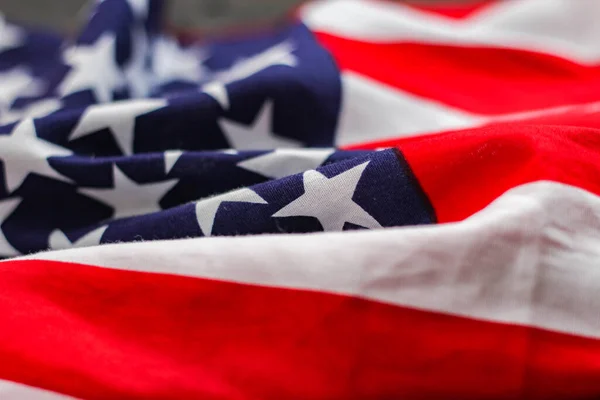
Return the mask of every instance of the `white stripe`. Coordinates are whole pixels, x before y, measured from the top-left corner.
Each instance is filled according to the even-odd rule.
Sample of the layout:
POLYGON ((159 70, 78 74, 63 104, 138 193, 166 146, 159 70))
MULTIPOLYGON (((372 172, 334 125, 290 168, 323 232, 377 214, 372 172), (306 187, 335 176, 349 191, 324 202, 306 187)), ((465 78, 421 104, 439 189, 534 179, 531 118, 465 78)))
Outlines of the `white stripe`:
POLYGON ((405 92, 362 75, 351 71, 343 71, 342 76, 343 97, 336 138, 336 145, 340 146, 406 136, 415 136, 420 134, 437 132, 447 130, 465 128, 483 124, 485 119, 441 103, 405 92))
POLYGON ((353 0, 329 0, 309 4, 301 10, 302 19, 312 30, 328 32, 335 35, 364 41, 385 42, 414 41, 428 43, 469 46, 487 46, 519 49, 552 54, 584 64, 594 64, 600 62, 600 24, 598 20, 600 13, 600 0, 524 0, 500 1, 472 17, 461 20, 453 20, 387 1, 353 0))
POLYGON ((540 182, 522 186, 507 192, 483 211, 460 223, 369 231, 296 235, 272 235, 232 238, 209 238, 110 245, 37 254, 25 258, 61 260, 114 268, 175 274, 270 286, 308 289, 353 295, 394 304, 487 320, 529 325, 564 332, 600 338, 600 198, 578 188, 551 182, 540 182))
POLYGON ((478 127, 493 123, 522 121, 529 119, 548 117, 571 113, 582 115, 590 115, 600 112, 600 101, 581 104, 572 104, 520 112, 488 116, 470 113, 431 99, 424 98, 398 89, 353 71, 343 71, 341 76, 343 97, 336 136, 336 146, 345 146, 382 140, 437 133, 450 130, 472 128, 478 127))
POLYGON ((62 400, 73 399, 72 397, 36 388, 10 381, 0 380, 0 399, 5 400, 62 400))

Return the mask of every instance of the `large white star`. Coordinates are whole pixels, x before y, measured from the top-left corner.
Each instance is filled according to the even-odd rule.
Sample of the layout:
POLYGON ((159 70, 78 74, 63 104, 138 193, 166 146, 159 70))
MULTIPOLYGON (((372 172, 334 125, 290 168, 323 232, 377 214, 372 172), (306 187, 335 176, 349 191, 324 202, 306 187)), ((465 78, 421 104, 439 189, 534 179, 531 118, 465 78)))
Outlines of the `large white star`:
POLYGON ((103 235, 108 227, 109 226, 105 225, 89 232, 73 242, 71 242, 61 230, 56 230, 52 231, 48 239, 49 249, 56 250, 70 248, 95 246, 99 245, 103 235))
POLYGON ((239 162, 237 166, 262 175, 266 177, 277 179, 316 168, 322 164, 334 151, 334 149, 277 149, 272 152, 239 162))
POLYGON ((271 149, 283 147, 299 147, 302 145, 299 141, 288 138, 277 136, 272 132, 271 127, 273 116, 273 102, 268 99, 264 104, 258 115, 251 126, 243 125, 237 122, 221 118, 218 122, 231 147, 240 150, 265 149, 271 149))
POLYGON ((197 221, 202 232, 205 236, 211 236, 214 222, 217 212, 222 203, 231 202, 261 204, 269 204, 264 199, 255 192, 248 188, 244 188, 229 192, 202 200, 196 203, 196 207, 195 208, 197 221))
POLYGON ((0 113, 0 125, 8 124, 26 118, 38 118, 43 117, 61 108, 62 104, 60 100, 55 98, 46 98, 29 104, 23 108, 10 110, 0 113))
POLYGON ((228 69, 221 71, 215 73, 212 80, 201 87, 201 90, 215 99, 220 104, 223 109, 228 109, 230 104, 226 86, 233 82, 247 78, 271 66, 279 65, 293 67, 297 66, 298 60, 296 56, 292 54, 295 47, 290 41, 284 41, 248 58, 239 61, 235 63, 228 69))
POLYGON ((351 199, 362 175, 369 162, 367 161, 329 179, 316 170, 306 171, 303 175, 305 193, 275 213, 273 217, 307 216, 317 218, 321 224, 324 231, 342 231, 346 222, 367 228, 382 228, 379 222, 375 219, 360 206, 351 199))
POLYGON ((45 86, 40 80, 35 78, 30 74, 26 72, 23 68, 14 68, 8 71, 0 73, 0 108, 6 108, 10 106, 16 98, 21 97, 37 96, 42 94, 45 88, 45 86))
POLYGON ((129 178, 115 165, 113 165, 113 188, 83 188, 78 191, 90 197, 98 200, 112 207, 114 211, 113 218, 120 218, 160 211, 161 209, 159 202, 169 190, 170 190, 177 184, 178 180, 174 179, 156 183, 139 184, 129 178))
POLYGON ((2 230, 1 226, 4 221, 11 215, 21 202, 21 198, 11 198, 0 201, 0 257, 14 256, 20 254, 7 240, 2 230))
POLYGON ((127 155, 133 154, 135 119, 139 116, 146 114, 159 109, 167 105, 167 101, 163 99, 141 99, 137 100, 127 100, 119 102, 89 106, 84 112, 81 118, 69 136, 69 140, 73 140, 96 132, 102 129, 109 128, 123 153, 127 155))
POLYGON ((69 150, 39 138, 36 134, 36 129, 32 119, 24 119, 16 125, 9 135, 0 135, 0 160, 2 160, 4 167, 5 186, 9 193, 18 188, 26 178, 28 174, 33 172, 42 175, 64 181, 70 181, 69 179, 61 175, 52 168, 48 162, 48 157, 61 156, 68 156, 73 153, 69 150))
POLYGON ((89 89, 94 93, 97 102, 105 103, 112 100, 112 94, 114 90, 124 85, 124 74, 119 68, 116 62, 115 45, 115 35, 110 33, 104 33, 94 44, 88 45, 80 45, 67 49, 64 54, 65 62, 72 67, 58 87, 59 93, 63 96, 89 89))
POLYGON ((23 36, 22 31, 18 28, 12 25, 6 23, 2 15, 0 15, 0 52, 9 49, 17 47, 23 44, 23 36))

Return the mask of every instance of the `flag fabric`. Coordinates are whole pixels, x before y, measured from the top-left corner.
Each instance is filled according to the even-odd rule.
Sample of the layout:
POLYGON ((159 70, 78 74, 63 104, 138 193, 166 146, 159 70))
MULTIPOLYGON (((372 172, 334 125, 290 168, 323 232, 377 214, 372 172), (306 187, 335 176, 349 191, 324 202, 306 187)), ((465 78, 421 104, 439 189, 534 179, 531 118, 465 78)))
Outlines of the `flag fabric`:
POLYGON ((584 399, 600 397, 600 29, 600 0, 504 0, 420 6, 381 0, 331 0, 311 2, 300 8, 286 26, 271 31, 206 41, 186 40, 164 28, 164 2, 149 0, 105 0, 97 2, 79 34, 68 37, 0 20, 0 254, 0 392, 0 398, 170 399, 191 398, 222 399, 584 399))

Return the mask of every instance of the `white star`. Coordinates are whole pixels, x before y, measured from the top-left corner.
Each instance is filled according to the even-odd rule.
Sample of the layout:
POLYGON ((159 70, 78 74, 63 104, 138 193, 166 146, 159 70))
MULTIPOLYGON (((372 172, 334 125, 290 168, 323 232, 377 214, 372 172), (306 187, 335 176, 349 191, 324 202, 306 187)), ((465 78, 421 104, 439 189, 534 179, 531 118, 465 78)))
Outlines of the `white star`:
POLYGON ((237 122, 221 118, 218 122, 231 147, 242 150, 261 149, 272 149, 282 147, 300 147, 301 143, 299 141, 274 135, 271 130, 271 126, 273 117, 273 102, 269 100, 265 102, 258 115, 250 127, 241 124, 237 122))
POLYGON ((152 82, 152 77, 150 69, 146 64, 146 57, 149 49, 148 40, 145 30, 141 27, 137 26, 132 29, 132 51, 130 59, 124 69, 124 73, 130 89, 130 96, 133 98, 142 98, 147 97, 151 90, 152 82))
POLYGON ((210 82, 202 86, 202 91, 212 97, 220 104, 223 109, 228 109, 230 105, 228 93, 225 85, 221 82, 213 81, 215 82, 210 82))
POLYGON ((56 230, 52 231, 49 237, 49 249, 54 250, 79 247, 90 247, 99 245, 104 233, 109 226, 105 225, 98 228, 87 233, 72 243, 61 230, 56 230))
POLYGON ((127 0, 133 12, 136 17, 142 19, 147 17, 148 13, 148 4, 149 0, 127 0))
POLYGON ((206 237, 211 235, 216 215, 219 208, 222 203, 231 202, 235 202, 259 204, 269 204, 264 199, 255 192, 248 188, 244 188, 229 192, 202 200, 196 203, 196 207, 195 208, 197 221, 202 232, 206 237))
POLYGON ((204 56, 200 48, 196 47, 186 48, 182 48, 174 39, 162 36, 155 40, 153 52, 153 69, 157 85, 175 81, 184 81, 196 83, 204 76, 206 72, 202 65, 202 61, 204 56))
POLYGON ((165 174, 168 174, 177 162, 183 153, 183 151, 179 150, 169 150, 164 153, 165 174))
POLYGON ((246 59, 240 60, 227 70, 216 72, 212 81, 205 84, 201 87, 201 90, 215 99, 220 104, 223 109, 228 109, 230 104, 227 90, 225 86, 233 82, 247 78, 271 66, 279 65, 293 67, 297 66, 299 60, 292 53, 294 46, 291 42, 285 41, 269 48, 261 52, 246 59))
POLYGON ((34 172, 38 174, 65 181, 70 181, 69 179, 61 175, 52 168, 48 162, 48 157, 61 156, 68 156, 73 153, 69 150, 39 138, 36 134, 36 129, 32 119, 24 119, 16 125, 10 135, 0 135, 0 160, 2 160, 4 167, 5 186, 9 193, 16 190, 23 182, 29 173, 34 172))
POLYGON ((8 241, 2 230, 1 225, 14 211, 18 206, 21 202, 21 198, 11 198, 4 200, 0 201, 0 255, 5 257, 10 256, 15 256, 21 253, 13 247, 8 241))
POLYGON ((307 171, 303 174, 304 187, 305 193, 275 213, 273 217, 307 216, 317 218, 325 231, 342 231, 346 222, 367 228, 381 228, 382 226, 369 214, 365 210, 352 200, 357 185, 369 161, 368 161, 331 178, 327 177, 315 170, 307 171))
POLYGON ((2 15, 0 15, 0 52, 9 49, 17 47, 23 44, 23 35, 21 30, 16 27, 6 23, 2 15))
POLYGON ((37 96, 42 94, 45 89, 45 85, 40 80, 35 78, 30 74, 26 72, 23 68, 14 68, 6 72, 0 73, 0 107, 6 107, 11 105, 16 98, 21 97, 37 96))
POLYGON ((119 102, 89 106, 84 112, 81 118, 69 137, 70 141, 96 132, 102 129, 109 128, 123 153, 127 155, 133 154, 135 119, 139 116, 146 114, 159 109, 167 105, 167 101, 163 99, 141 99, 137 100, 126 100, 119 102))
POLYGON ((38 118, 43 117, 61 108, 62 104, 60 100, 55 98, 46 98, 29 104, 23 108, 10 110, 0 114, 0 125, 8 124, 26 118, 38 118))
POLYGON ((113 218, 121 218, 136 215, 155 212, 161 210, 159 202, 169 190, 170 190, 177 184, 178 180, 174 179, 156 183, 140 184, 130 179, 115 165, 113 165, 113 188, 83 188, 79 190, 83 194, 96 199, 112 207, 114 211, 113 218))
POLYGON ((93 45, 80 45, 67 49, 64 54, 65 62, 72 67, 58 87, 59 93, 63 96, 89 89, 94 93, 97 102, 105 103, 112 100, 112 92, 116 89, 124 86, 124 75, 116 63, 115 46, 115 38, 114 34, 105 33, 93 45))
POLYGON ((334 152, 334 149, 303 149, 299 150, 293 149, 276 149, 275 151, 256 157, 245 160, 237 164, 237 166, 270 178, 281 178, 298 173, 317 168, 334 152))

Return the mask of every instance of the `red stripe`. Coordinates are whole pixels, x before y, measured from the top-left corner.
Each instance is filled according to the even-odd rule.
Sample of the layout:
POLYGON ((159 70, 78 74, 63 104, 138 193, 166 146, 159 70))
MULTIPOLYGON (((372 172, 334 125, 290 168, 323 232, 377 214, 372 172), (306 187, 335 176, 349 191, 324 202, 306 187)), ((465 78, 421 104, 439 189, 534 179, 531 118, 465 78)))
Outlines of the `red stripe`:
POLYGON ((478 114, 493 115, 595 101, 600 91, 600 66, 585 66, 560 58, 545 54, 513 49, 464 47, 409 43, 372 43, 338 37, 319 31, 317 38, 333 55, 342 70, 354 71, 413 94, 442 102, 448 105, 478 114))
POLYGON ((600 341, 524 327, 480 321, 408 309, 345 296, 298 290, 280 289, 166 275, 107 269, 47 261, 15 261, 0 263, 0 378, 11 380, 89 399, 162 399, 173 398, 234 399, 423 399, 446 398, 475 399, 525 399, 582 398, 600 395, 600 341))
POLYGON ((424 3, 412 3, 408 2, 405 4, 420 11, 426 12, 445 17, 459 20, 468 18, 474 14, 488 7, 493 3, 497 2, 497 0, 475 0, 477 1, 459 2, 447 4, 443 3, 436 3, 432 4, 424 3))
POLYGON ((600 130, 596 129, 545 125, 503 124, 476 129, 450 132, 433 135, 401 139, 356 146, 354 148, 375 148, 383 146, 398 146, 404 154, 432 203, 440 222, 459 221, 482 209, 507 190, 522 184, 540 180, 550 180, 576 186, 600 195, 600 130))

